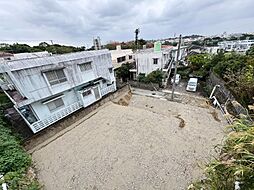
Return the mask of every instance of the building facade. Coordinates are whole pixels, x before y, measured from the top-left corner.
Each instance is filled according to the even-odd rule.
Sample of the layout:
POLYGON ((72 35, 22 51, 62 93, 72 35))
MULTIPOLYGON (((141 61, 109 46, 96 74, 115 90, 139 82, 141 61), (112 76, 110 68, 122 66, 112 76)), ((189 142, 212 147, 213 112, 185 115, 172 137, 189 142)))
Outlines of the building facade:
POLYGON ((14 104, 15 108, 19 113, 34 133, 35 133, 47 127, 61 119, 83 107, 86 107, 97 101, 107 94, 116 90, 115 78, 110 53, 108 50, 101 50, 97 51, 88 51, 59 55, 51 55, 45 56, 45 54, 41 57, 35 57, 11 60, 3 60, 0 66, 1 80, 1 87, 14 104))
MULTIPOLYGON (((174 68, 174 64, 177 59, 177 48, 175 47, 166 47, 168 48, 163 48, 162 47, 160 51, 155 51, 154 48, 145 49, 137 51, 135 54, 135 56, 136 68, 131 70, 131 72, 135 72, 138 76, 140 74, 144 74, 146 75, 158 69, 163 71, 167 73, 172 69, 170 68, 174 68)), ((183 60, 186 55, 186 48, 184 47, 183 46, 180 50, 179 56, 179 60, 183 60)))
POLYGON ((236 40, 234 41, 227 41, 219 42, 218 44, 219 48, 227 52, 232 51, 241 52, 245 52, 254 44, 254 40, 236 40))
POLYGON ((114 68, 115 69, 119 68, 122 64, 129 63, 133 63, 134 61, 134 55, 132 49, 121 49, 121 45, 117 45, 116 48, 116 50, 110 50, 111 55, 112 59, 112 63, 114 68))

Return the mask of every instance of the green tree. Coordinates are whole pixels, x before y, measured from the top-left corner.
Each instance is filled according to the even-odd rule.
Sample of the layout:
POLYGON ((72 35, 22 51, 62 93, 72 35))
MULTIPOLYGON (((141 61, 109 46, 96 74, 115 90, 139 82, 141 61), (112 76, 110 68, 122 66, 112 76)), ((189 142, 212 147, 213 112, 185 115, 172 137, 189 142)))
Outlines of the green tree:
POLYGON ((254 56, 254 46, 252 46, 246 53, 246 55, 253 56, 254 56))
POLYGON ((116 49, 116 45, 118 45, 114 43, 108 43, 110 44, 106 44, 105 47, 105 48, 111 50, 115 50, 116 49))
POLYGON ((211 56, 208 54, 195 54, 197 55, 192 55, 188 57, 189 66, 191 70, 191 72, 195 75, 204 77, 207 76, 212 65, 211 64, 211 56))
POLYGON ((122 64, 121 67, 118 68, 116 72, 116 74, 117 78, 122 79, 123 82, 125 82, 130 79, 130 70, 132 67, 133 66, 129 63, 125 63, 127 64, 122 64))
POLYGON ((17 53, 26 53, 43 51, 47 51, 51 53, 57 54, 61 54, 75 52, 82 51, 86 50, 84 46, 79 47, 60 45, 58 44, 50 45, 45 42, 42 42, 37 46, 30 47, 29 45, 25 44, 20 44, 16 43, 12 45, 5 47, 0 48, 0 51, 2 51, 16 54, 17 53))
POLYGON ((158 69, 158 70, 152 72, 147 75, 146 77, 148 81, 154 83, 159 83, 157 84, 161 85, 163 77, 163 73, 162 71, 158 69))

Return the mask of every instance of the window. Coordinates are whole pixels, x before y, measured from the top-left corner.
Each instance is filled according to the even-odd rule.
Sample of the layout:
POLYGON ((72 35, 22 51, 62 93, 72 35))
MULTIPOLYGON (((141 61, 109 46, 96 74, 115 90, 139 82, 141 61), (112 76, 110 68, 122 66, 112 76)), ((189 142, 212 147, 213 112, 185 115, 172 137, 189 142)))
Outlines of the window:
POLYGON ((93 93, 91 93, 91 90, 90 90, 88 90, 82 93, 83 97, 88 96, 93 93))
POLYGON ((81 72, 87 71, 92 69, 92 62, 85 62, 87 63, 83 63, 79 65, 81 72))
POLYGON ((123 62, 127 59, 126 58, 125 56, 121 57, 118 57, 117 59, 117 63, 123 62))
POLYGON ((113 68, 109 68, 109 72, 112 73, 113 72, 113 68))
POLYGON ((49 80, 50 85, 53 85, 65 82, 66 80, 67 82, 67 79, 64 73, 63 69, 59 69, 57 70, 56 70, 45 72, 45 74, 47 78, 48 82, 49 80))
POLYGON ((132 55, 129 55, 129 59, 132 59, 132 55))
POLYGON ((153 58, 153 64, 158 64, 158 58, 153 58))
POLYGON ((48 107, 51 112, 55 111, 55 110, 59 109, 59 108, 64 106, 64 102, 63 102, 62 98, 59 98, 55 100, 48 103, 47 104, 48 107))

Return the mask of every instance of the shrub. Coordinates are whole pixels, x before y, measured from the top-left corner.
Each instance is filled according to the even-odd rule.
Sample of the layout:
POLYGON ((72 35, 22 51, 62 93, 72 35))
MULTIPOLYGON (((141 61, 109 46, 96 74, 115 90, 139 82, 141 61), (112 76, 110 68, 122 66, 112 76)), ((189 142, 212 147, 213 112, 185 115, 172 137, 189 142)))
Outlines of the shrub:
POLYGON ((38 182, 33 179, 28 178, 26 174, 28 168, 31 164, 31 158, 29 154, 27 154, 20 144, 19 140, 18 139, 15 135, 13 135, 10 129, 6 127, 6 123, 4 122, 2 118, 3 118, 1 114, 0 115, 0 174, 4 174, 4 180, 0 181, 0 185, 4 182, 6 182, 7 183, 10 190, 36 190, 40 189, 38 182))
POLYGON ((159 70, 155 70, 157 71, 153 71, 146 76, 144 75, 146 74, 140 73, 138 76, 138 80, 139 82, 148 83, 158 83, 160 85, 162 81, 163 77, 163 72, 159 70))
POLYGON ((17 171, 26 170, 27 168, 31 163, 31 159, 29 155, 23 150, 19 143, 19 142, 16 137, 11 134, 11 131, 4 126, 5 124, 1 119, 0 122, 0 173, 6 173, 12 171, 17 171))

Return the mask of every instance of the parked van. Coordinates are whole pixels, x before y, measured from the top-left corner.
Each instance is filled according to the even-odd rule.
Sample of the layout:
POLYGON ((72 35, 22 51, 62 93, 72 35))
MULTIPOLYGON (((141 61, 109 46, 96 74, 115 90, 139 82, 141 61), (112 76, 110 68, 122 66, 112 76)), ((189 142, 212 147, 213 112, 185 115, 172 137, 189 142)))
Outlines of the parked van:
POLYGON ((196 78, 190 78, 187 85, 186 90, 186 91, 190 91, 195 92, 197 89, 198 79, 196 78))

